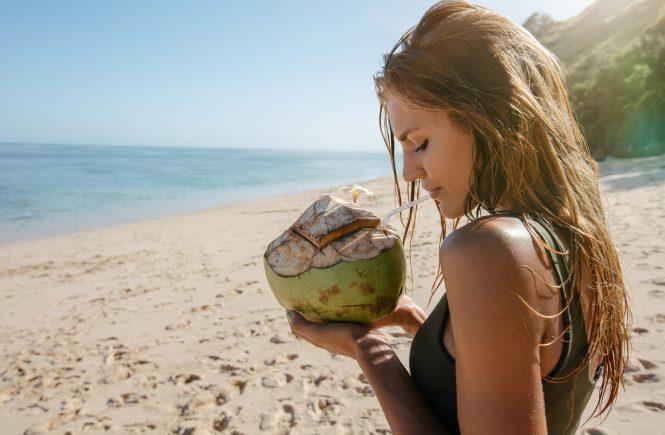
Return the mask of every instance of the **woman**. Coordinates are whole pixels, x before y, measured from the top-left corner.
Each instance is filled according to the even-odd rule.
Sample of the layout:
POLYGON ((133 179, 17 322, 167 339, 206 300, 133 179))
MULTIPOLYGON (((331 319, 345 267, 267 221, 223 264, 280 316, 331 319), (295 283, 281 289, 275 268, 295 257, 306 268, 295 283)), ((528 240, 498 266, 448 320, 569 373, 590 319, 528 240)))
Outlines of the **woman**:
MULTIPOLYGON (((294 312, 287 313, 293 332, 318 346, 355 359, 370 382, 392 430, 395 434, 458 433, 469 434, 574 433, 600 373, 604 369, 596 410, 599 415, 611 408, 617 397, 627 356, 629 310, 620 265, 605 222, 594 163, 572 114, 557 59, 520 26, 484 8, 464 2, 440 2, 429 9, 415 28, 407 32, 385 59, 383 70, 374 78, 381 105, 382 130, 390 152, 399 202, 399 186, 394 163, 395 137, 402 144, 404 159, 403 173, 410 199, 417 197, 422 186, 436 202, 441 216, 440 266, 433 292, 442 278, 446 292, 429 317, 406 296, 391 316, 372 325, 310 323, 294 312), (396 356, 387 339, 376 329, 395 324, 415 335, 410 354, 410 375, 396 356), (446 236, 445 218, 455 220, 454 231, 446 236), (457 229, 462 216, 470 221, 457 229)), ((405 240, 416 219, 411 213, 405 227, 405 240)))

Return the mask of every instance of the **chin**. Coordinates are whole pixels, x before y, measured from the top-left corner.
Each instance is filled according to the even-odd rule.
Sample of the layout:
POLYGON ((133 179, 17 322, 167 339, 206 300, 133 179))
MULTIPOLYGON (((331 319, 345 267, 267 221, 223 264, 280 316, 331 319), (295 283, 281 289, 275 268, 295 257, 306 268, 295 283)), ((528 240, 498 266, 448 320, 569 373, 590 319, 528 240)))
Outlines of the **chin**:
POLYGON ((460 218, 464 216, 464 212, 463 207, 451 207, 447 204, 436 201, 439 210, 441 214, 444 218, 452 220, 460 218))

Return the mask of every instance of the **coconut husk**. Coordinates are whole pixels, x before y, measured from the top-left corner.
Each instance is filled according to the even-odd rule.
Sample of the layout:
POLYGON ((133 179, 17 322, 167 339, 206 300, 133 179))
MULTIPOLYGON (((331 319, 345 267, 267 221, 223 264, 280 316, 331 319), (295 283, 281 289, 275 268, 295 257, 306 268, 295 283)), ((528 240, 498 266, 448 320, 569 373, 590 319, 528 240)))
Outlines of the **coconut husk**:
POLYGON ((265 254, 268 264, 275 273, 282 276, 296 276, 308 270, 312 267, 321 269, 334 266, 342 261, 359 261, 373 258, 392 247, 398 238, 396 232, 391 227, 377 228, 380 221, 378 217, 354 204, 330 195, 325 195, 308 207, 292 226, 269 245, 265 254))

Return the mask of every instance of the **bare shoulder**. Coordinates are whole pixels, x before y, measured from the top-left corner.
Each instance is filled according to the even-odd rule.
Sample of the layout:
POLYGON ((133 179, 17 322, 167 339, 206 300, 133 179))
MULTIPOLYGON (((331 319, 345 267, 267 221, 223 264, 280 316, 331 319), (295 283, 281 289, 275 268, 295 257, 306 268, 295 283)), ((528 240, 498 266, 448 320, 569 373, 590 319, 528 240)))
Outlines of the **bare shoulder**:
MULTIPOLYGON (((519 218, 507 216, 487 216, 473 221, 446 236, 440 247, 440 255, 442 263, 451 262, 458 265, 467 264, 464 270, 486 269, 489 264, 497 263, 503 266, 508 266, 512 263, 531 263, 535 260, 542 263, 539 249, 530 232, 519 218)), ((459 271, 458 269, 450 270, 452 268, 445 267, 451 272, 459 271)))
MULTIPOLYGON (((555 295, 548 286, 553 285, 551 268, 542 249, 522 221, 518 217, 502 216, 487 216, 471 222, 455 231, 446 237, 440 247, 440 259, 446 289, 452 310, 456 308, 458 318, 465 313, 473 317, 488 310, 500 317, 518 313, 529 316, 530 308, 539 310, 551 302, 542 299, 543 295, 555 295)), ((536 316, 531 322, 536 329, 542 329, 542 317, 536 316)))

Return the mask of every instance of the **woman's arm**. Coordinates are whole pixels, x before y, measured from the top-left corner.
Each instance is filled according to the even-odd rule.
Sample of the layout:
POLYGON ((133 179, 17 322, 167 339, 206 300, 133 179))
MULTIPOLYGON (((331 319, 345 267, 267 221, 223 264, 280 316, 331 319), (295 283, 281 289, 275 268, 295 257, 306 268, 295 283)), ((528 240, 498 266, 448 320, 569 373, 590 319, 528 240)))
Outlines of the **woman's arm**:
POLYGON ((319 324, 309 322, 297 313, 289 312, 291 327, 294 333, 321 348, 350 357, 356 360, 372 387, 393 434, 444 434, 448 433, 432 411, 385 337, 363 325, 344 323, 329 323, 319 324))
POLYGON ((549 272, 540 262, 531 236, 521 222, 513 217, 474 221, 447 237, 440 251, 441 264, 448 298, 455 348, 458 420, 462 434, 547 434, 544 398, 541 384, 540 349, 546 330, 545 315, 539 313, 544 301, 558 294, 558 289, 548 288, 546 277, 549 272))

